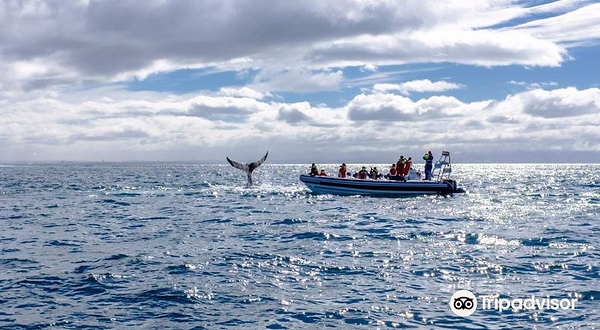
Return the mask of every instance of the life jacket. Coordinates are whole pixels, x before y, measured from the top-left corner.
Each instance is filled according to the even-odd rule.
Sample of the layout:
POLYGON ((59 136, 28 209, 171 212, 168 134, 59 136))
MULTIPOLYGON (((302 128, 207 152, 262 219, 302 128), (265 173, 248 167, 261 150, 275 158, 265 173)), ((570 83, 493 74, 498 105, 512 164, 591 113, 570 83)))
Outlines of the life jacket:
POLYGON ((358 173, 358 178, 361 179, 366 179, 367 175, 368 174, 366 170, 360 170, 358 173))
POLYGON ((399 172, 397 173, 401 173, 404 166, 403 160, 398 160, 396 164, 396 170, 399 172))
POLYGON ((316 164, 315 166, 311 166, 310 175, 319 175, 319 173, 316 164))
POLYGON ((395 176, 397 175, 397 171, 396 168, 391 168, 389 173, 391 176, 395 176))
POLYGON ((431 165, 433 162, 433 155, 425 154, 423 157, 423 158, 426 162, 427 165, 431 165))
POLYGON ((406 164, 406 159, 401 159, 403 160, 399 160, 397 164, 397 170, 398 174, 402 175, 404 172, 406 164))
POLYGON ((345 167, 341 167, 338 174, 338 177, 343 178, 347 177, 346 176, 346 169, 345 167))
POLYGON ((407 161, 405 165, 405 166, 403 174, 406 176, 408 173, 412 165, 412 161, 407 161))

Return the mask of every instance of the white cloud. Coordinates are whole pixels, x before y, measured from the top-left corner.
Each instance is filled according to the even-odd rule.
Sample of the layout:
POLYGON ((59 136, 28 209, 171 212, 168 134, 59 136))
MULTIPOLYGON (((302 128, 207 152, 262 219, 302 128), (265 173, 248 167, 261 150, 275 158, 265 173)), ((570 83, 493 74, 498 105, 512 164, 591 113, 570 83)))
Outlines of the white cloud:
POLYGON ((597 42, 600 37, 600 3, 585 6, 561 15, 533 21, 522 24, 513 28, 506 28, 513 30, 526 32, 536 37, 557 43, 577 45, 588 42, 597 42))
POLYGON ((282 70, 276 69, 274 70, 262 70, 255 76, 253 84, 248 85, 252 88, 259 91, 284 92, 304 92, 327 91, 338 91, 343 78, 343 72, 340 70, 333 72, 313 72, 301 69, 294 69, 282 70))
POLYGON ((563 89, 557 89, 550 91, 539 89, 529 91, 508 97, 504 102, 514 104, 519 107, 523 113, 536 117, 551 118, 560 118, 581 116, 591 114, 600 114, 600 89, 595 88, 579 91, 574 88, 567 88, 563 89))
POLYGON ((448 62, 488 66, 504 65, 559 66, 568 55, 566 47, 595 40, 600 36, 599 4, 586 5, 585 1, 560 1, 533 7, 517 2, 500 0, 448 1, 364 1, 346 0, 331 2, 304 0, 292 2, 208 0, 199 2, 190 0, 174 1, 150 0, 141 4, 134 0, 61 2, 41 1, 0 2, 0 86, 4 91, 20 89, 30 90, 88 81, 103 82, 145 78, 154 73, 180 69, 216 67, 227 70, 265 69, 271 78, 257 82, 260 92, 271 90, 292 91, 334 90, 339 87, 340 69, 351 64, 368 71, 384 65, 423 62, 448 62), (540 12, 552 16, 511 27, 510 22, 516 18, 532 19, 540 12), (313 79, 294 84, 300 73, 310 72, 313 79), (494 28, 499 24, 507 24, 506 28, 494 28))
POLYGON ((393 153, 399 148, 414 155, 419 149, 448 148, 459 153, 483 152, 493 150, 516 153, 520 152, 553 150, 579 150, 600 154, 600 88, 583 89, 565 88, 552 90, 535 89, 511 95, 502 100, 483 100, 476 102, 464 102, 454 97, 440 95, 414 100, 405 96, 385 93, 359 94, 345 105, 339 108, 312 105, 308 102, 290 103, 261 101, 250 97, 188 94, 181 95, 151 92, 133 92, 111 89, 82 90, 65 94, 19 97, 2 102, 0 109, 0 160, 30 159, 113 159, 122 160, 134 155, 142 159, 161 159, 160 155, 169 155, 173 160, 188 159, 194 154, 203 159, 221 159, 227 151, 244 152, 262 145, 277 154, 306 160, 318 153, 330 157, 349 157, 393 153))
POLYGON ((399 84, 388 84, 390 83, 375 84, 372 88, 376 91, 384 92, 391 91, 398 91, 403 94, 407 95, 411 92, 441 92, 449 90, 459 89, 464 87, 464 85, 449 82, 445 81, 439 81, 433 82, 428 79, 423 79, 421 80, 415 80, 406 82, 399 84))
POLYGON ((222 87, 219 91, 219 95, 231 96, 235 96, 251 98, 256 99, 262 99, 266 97, 270 97, 273 96, 269 93, 262 93, 247 87, 236 88, 234 87, 222 87))
POLYGON ((562 62, 567 53, 565 48, 550 41, 535 38, 528 34, 517 31, 477 30, 458 30, 452 27, 440 27, 426 30, 384 35, 364 35, 348 38, 342 38, 332 42, 319 43, 314 47, 309 56, 323 66, 355 66, 362 65, 365 60, 383 65, 429 62, 435 63, 448 62, 485 66, 521 65, 534 66, 559 66, 562 62))
POLYGON ((368 71, 370 72, 374 72, 378 71, 378 67, 376 65, 370 64, 365 64, 362 68, 361 66, 361 71, 364 72, 368 71))

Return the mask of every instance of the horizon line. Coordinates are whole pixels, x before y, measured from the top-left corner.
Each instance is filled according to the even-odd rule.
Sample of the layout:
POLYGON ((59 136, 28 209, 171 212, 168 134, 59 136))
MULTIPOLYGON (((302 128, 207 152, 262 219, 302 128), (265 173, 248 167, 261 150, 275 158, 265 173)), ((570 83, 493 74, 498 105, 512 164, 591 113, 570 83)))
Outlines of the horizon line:
MULTIPOLYGON (((108 161, 102 160, 47 160, 25 161, 16 160, 18 161, 8 161, 6 162, 0 161, 0 166, 4 165, 43 164, 72 163, 117 163, 121 164, 150 163, 181 164, 214 165, 230 165, 226 162, 208 161, 180 160, 112 160, 108 161)), ((600 165, 600 163, 570 162, 453 162, 452 165, 600 165)), ((263 164, 265 165, 304 165, 313 163, 314 162, 298 163, 273 162, 263 164)), ((359 165, 369 164, 380 165, 389 163, 375 162, 371 163, 361 162, 354 163, 352 162, 342 162, 348 165, 359 165)), ((339 165, 342 163, 319 163, 322 165, 339 165)), ((413 162, 414 165, 424 165, 420 162, 413 162)))

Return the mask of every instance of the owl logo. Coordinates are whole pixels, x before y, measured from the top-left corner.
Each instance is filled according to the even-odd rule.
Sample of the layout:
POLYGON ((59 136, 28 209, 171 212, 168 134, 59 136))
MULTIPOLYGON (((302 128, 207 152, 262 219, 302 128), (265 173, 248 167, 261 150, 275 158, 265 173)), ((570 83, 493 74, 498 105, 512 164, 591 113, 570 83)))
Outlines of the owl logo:
POLYGON ((462 296, 464 297, 458 297, 454 299, 454 308, 459 310, 463 310, 467 309, 469 310, 473 308, 474 304, 474 299, 471 298, 466 296, 462 296))
POLYGON ((477 306, 477 299, 473 293, 467 290, 459 290, 454 293, 449 301, 450 307, 454 314, 458 316, 464 317, 472 315, 475 311, 477 306))

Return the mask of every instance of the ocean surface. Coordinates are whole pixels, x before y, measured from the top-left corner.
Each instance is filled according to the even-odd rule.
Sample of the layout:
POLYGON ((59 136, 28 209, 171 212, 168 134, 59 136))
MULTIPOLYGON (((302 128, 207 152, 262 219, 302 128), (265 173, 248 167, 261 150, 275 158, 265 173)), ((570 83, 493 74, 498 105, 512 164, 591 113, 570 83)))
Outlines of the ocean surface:
MULTIPOLYGON (((245 174, 227 165, 156 163, 54 163, 0 165, 0 329, 313 329, 320 328, 367 329, 384 328, 537 329, 600 329, 600 165, 454 165, 454 176, 467 194, 395 198, 313 195, 298 181, 299 174, 308 170, 308 165, 263 165, 254 173, 255 188, 245 189, 245 174), (458 289, 509 299, 534 296, 578 299, 575 310, 477 310, 469 317, 455 316, 449 308, 449 298, 458 289)), ((328 172, 334 173, 337 166, 327 165, 328 172)))

